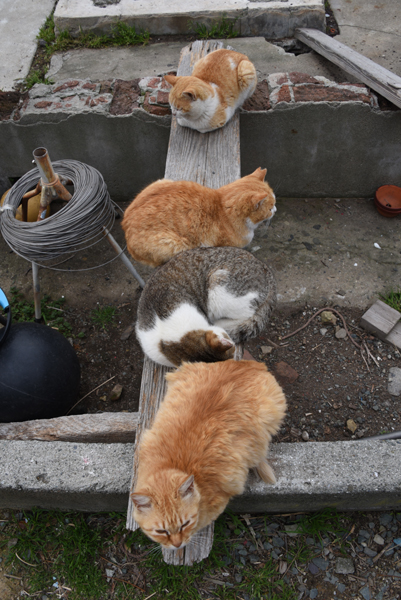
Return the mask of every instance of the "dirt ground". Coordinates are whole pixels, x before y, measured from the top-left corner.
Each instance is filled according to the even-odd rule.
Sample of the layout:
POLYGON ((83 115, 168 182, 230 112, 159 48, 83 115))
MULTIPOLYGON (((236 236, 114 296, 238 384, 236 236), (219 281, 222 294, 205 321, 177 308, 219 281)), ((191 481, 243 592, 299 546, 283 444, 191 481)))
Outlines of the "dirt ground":
MULTIPOLYGON (((303 441, 302 434, 315 441, 347 440, 352 437, 360 438, 401 429, 401 416, 399 410, 399 398, 387 392, 388 369, 395 366, 401 368, 401 355, 399 351, 359 329, 360 316, 364 313, 360 309, 336 308, 344 318, 353 340, 358 344, 365 340, 379 367, 371 359, 365 363, 360 351, 348 338, 338 340, 335 336, 335 326, 321 324, 321 315, 317 315, 307 327, 295 335, 284 340, 280 339, 303 326, 320 307, 307 307, 292 312, 276 310, 266 332, 261 336, 247 343, 246 347, 253 357, 264 362, 282 384, 288 400, 288 415, 276 441, 303 441), (347 426, 349 419, 354 422, 356 428, 353 433, 347 426)), ((115 317, 103 329, 91 321, 92 308, 88 306, 67 311, 66 317, 73 327, 74 336, 85 331, 85 338, 74 337, 74 347, 80 360, 82 371, 81 398, 106 380, 114 378, 91 394, 76 407, 76 412, 125 411, 137 411, 138 405, 143 356, 134 331, 126 341, 120 338, 129 329, 135 318, 138 292, 132 300, 118 305, 115 317), (122 397, 117 401, 108 400, 115 384, 123 385, 122 397)), ((341 318, 337 315, 337 327, 344 328, 341 318)))

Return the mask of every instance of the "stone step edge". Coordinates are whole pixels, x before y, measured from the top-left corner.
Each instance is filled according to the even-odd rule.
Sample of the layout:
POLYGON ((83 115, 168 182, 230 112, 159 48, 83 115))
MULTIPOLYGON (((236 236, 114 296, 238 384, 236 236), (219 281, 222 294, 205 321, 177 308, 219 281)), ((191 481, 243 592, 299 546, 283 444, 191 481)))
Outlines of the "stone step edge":
MULTIPOLYGON (((13 121, 22 124, 28 124, 39 119, 50 120, 76 114, 95 113, 113 116, 128 116, 138 109, 157 116, 171 115, 168 98, 170 88, 161 75, 128 81, 117 79, 98 82, 88 80, 70 79, 49 85, 36 83, 29 91, 22 94, 15 92, 0 92, 0 120, 5 121, 13 121)), ((255 93, 244 105, 241 110, 247 112, 269 111, 309 103, 358 103, 366 105, 377 112, 381 109, 377 96, 363 84, 347 83, 337 83, 321 76, 311 76, 304 73, 291 72, 289 73, 274 73, 258 83, 255 93)))
MULTIPOLYGON (((401 440, 373 441, 359 441, 290 443, 271 444, 269 458, 277 476, 276 485, 268 485, 260 481, 251 473, 244 493, 231 501, 230 508, 235 512, 264 513, 307 512, 332 507, 341 511, 356 510, 384 510, 401 509, 401 469, 401 440)), ((37 507, 48 509, 90 511, 125 511, 127 507, 134 444, 86 444, 62 442, 4 441, 0 443, 0 507, 26 509, 37 507)))

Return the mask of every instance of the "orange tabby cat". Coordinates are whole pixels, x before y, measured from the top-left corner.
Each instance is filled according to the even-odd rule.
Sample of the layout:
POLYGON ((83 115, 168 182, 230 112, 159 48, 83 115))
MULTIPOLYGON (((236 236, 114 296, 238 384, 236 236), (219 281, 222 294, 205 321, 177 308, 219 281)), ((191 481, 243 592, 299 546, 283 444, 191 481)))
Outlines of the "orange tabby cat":
POLYGON ((254 231, 261 222, 270 219, 276 211, 274 193, 265 180, 266 170, 258 168, 255 172, 218 189, 212 189, 190 181, 159 180, 151 184, 138 194, 126 211, 122 222, 128 249, 135 260, 154 267, 162 264, 181 251, 203 246, 230 246, 243 247, 250 243, 254 235, 254 231))
POLYGON ((194 534, 215 520, 224 510, 230 498, 243 492, 250 468, 256 467, 264 482, 275 483, 274 473, 267 461, 268 446, 272 436, 277 432, 285 416, 286 400, 282 389, 264 364, 252 361, 237 361, 231 360, 215 363, 184 363, 176 372, 167 374, 168 390, 157 414, 152 428, 145 432, 140 445, 136 487, 131 497, 134 504, 134 517, 146 535, 168 549, 180 548, 186 545, 194 534))
POLYGON ((176 116, 179 125, 191 128, 203 133, 222 127, 234 114, 236 109, 244 103, 254 92, 257 82, 257 77, 255 67, 244 54, 225 49, 215 51, 200 59, 195 65, 191 76, 181 76, 167 75, 163 77, 173 87, 169 95, 169 100, 172 112, 176 116))

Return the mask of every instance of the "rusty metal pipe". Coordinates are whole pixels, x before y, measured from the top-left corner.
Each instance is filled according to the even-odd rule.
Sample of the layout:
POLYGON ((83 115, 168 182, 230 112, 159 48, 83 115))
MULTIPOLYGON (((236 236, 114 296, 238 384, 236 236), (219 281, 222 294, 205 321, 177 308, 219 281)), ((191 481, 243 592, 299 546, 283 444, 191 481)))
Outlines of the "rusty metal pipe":
POLYGON ((48 184, 52 184, 55 179, 55 174, 46 148, 40 147, 33 150, 33 156, 36 164, 39 170, 43 183, 48 184))

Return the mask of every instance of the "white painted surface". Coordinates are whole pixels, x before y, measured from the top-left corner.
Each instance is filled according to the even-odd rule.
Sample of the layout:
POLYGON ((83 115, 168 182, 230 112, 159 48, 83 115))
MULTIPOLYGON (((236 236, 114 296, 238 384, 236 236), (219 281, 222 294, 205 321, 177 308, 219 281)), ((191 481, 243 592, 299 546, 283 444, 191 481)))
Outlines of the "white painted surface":
POLYGON ((12 91, 17 83, 23 80, 28 74, 37 46, 37 36, 41 27, 45 22, 46 18, 50 15, 57 0, 0 0, 0 91, 12 91))

